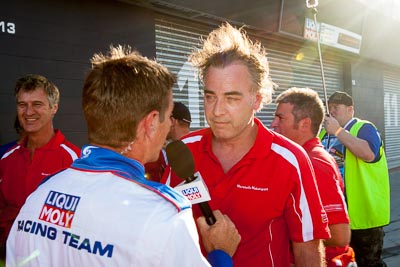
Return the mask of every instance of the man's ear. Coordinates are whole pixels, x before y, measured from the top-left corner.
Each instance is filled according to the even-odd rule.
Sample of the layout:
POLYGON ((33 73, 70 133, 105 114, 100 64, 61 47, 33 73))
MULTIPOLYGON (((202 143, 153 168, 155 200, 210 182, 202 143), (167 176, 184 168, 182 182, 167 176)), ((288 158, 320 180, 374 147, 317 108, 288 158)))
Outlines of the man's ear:
POLYGON ((159 112, 154 110, 155 111, 152 111, 144 117, 144 124, 143 124, 146 136, 152 137, 158 128, 160 123, 159 118, 159 112))
POLYGON ((262 102, 262 98, 261 94, 257 93, 255 96, 255 100, 253 104, 253 109, 257 111, 260 109, 260 106, 262 102))
POLYGON ((58 109, 58 104, 54 104, 52 110, 52 114, 53 116, 57 113, 58 109))
POLYGON ((354 115, 354 107, 352 106, 348 106, 346 107, 349 114, 350 113, 351 113, 353 117, 354 115))
POLYGON ((171 122, 171 126, 173 126, 177 123, 177 119, 175 119, 175 118, 171 116, 170 118, 171 122))
POLYGON ((311 129, 312 121, 311 123, 311 118, 305 118, 301 120, 300 120, 299 124, 299 128, 304 131, 305 130, 311 129))

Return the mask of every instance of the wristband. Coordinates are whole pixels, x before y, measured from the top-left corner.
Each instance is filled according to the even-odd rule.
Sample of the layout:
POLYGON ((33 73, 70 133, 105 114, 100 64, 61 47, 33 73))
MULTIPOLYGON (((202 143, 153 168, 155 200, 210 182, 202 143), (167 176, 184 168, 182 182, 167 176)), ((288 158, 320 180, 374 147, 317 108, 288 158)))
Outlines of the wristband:
POLYGON ((335 133, 335 134, 333 135, 338 136, 339 133, 340 135, 340 132, 344 129, 341 127, 339 127, 335 133))
POLYGON ((229 267, 233 266, 233 262, 231 257, 224 251, 220 250, 214 250, 209 253, 208 254, 208 260, 212 267, 229 267))

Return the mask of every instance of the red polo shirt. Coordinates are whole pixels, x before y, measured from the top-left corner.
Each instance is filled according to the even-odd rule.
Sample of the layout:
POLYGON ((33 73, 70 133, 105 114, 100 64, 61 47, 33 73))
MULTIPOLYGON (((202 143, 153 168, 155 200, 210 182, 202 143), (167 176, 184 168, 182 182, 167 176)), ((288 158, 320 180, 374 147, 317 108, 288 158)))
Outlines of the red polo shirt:
MULTIPOLYGON (((209 190, 212 199, 209 203, 212 209, 219 209, 223 214, 227 214, 236 226, 242 238, 241 242, 233 258, 235 267, 262 266, 289 266, 289 241, 303 242, 315 239, 324 239, 329 238, 326 215, 322 207, 319 195, 316 186, 311 163, 303 149, 293 142, 263 126, 259 120, 255 119, 258 129, 258 134, 254 145, 244 157, 225 174, 211 147, 212 134, 209 128, 190 133, 183 140, 191 151, 194 157, 196 171, 200 172, 209 190)), ((169 182, 171 186, 175 186, 182 181, 167 169, 162 180, 169 182)), ((197 204, 193 208, 195 218, 202 215, 197 204)))
POLYGON ((64 168, 69 167, 72 162, 80 155, 80 149, 66 140, 64 136, 59 130, 55 130, 55 135, 47 144, 40 148, 35 149, 33 158, 31 161, 29 149, 22 145, 17 145, 8 150, 3 156, 0 161, 0 242, 5 241, 4 238, 7 238, 9 230, 15 218, 26 199, 38 186, 45 177, 55 173, 64 168))

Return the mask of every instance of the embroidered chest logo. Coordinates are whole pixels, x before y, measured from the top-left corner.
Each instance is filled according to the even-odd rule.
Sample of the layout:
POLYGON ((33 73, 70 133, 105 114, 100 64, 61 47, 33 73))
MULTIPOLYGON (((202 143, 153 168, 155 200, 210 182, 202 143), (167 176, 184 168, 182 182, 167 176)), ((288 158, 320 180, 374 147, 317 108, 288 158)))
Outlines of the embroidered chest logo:
POLYGON ((50 191, 48 195, 40 213, 39 219, 53 224, 67 228, 70 228, 74 217, 74 215, 80 199, 80 197, 75 196, 66 194, 59 192, 54 191, 50 191))
POLYGON ((270 189, 267 187, 259 187, 252 185, 243 185, 237 184, 237 188, 242 189, 248 190, 259 191, 266 192, 270 189))

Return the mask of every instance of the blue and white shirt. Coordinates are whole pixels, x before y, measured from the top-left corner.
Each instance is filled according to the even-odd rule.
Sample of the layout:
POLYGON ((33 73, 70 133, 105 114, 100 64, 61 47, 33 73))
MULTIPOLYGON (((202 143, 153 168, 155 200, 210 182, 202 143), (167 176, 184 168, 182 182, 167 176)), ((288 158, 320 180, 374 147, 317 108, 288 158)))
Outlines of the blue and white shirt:
POLYGON ((70 168, 56 174, 41 184, 37 190, 30 195, 13 224, 7 243, 7 254, 6 263, 8 267, 19 266, 42 266, 174 266, 210 266, 208 262, 201 254, 196 227, 192 215, 191 204, 186 198, 168 186, 144 179, 144 166, 136 161, 125 157, 113 151, 95 146, 85 146, 82 151, 82 156, 73 163, 70 168))

